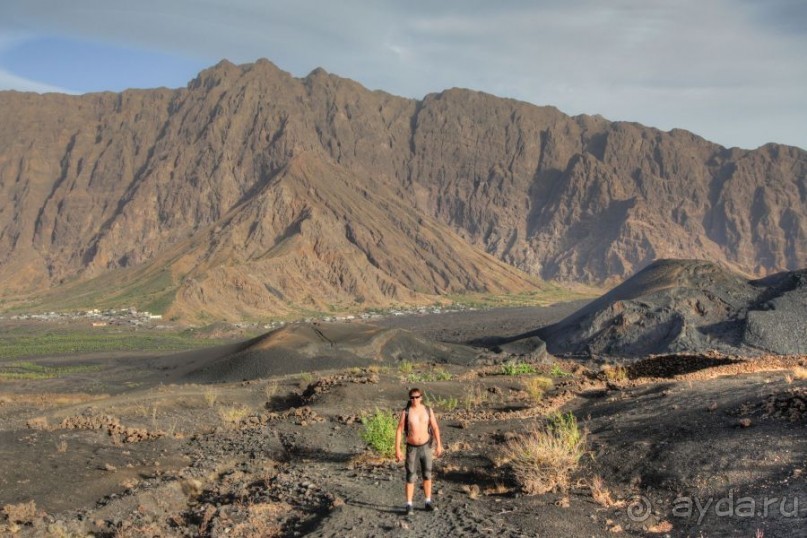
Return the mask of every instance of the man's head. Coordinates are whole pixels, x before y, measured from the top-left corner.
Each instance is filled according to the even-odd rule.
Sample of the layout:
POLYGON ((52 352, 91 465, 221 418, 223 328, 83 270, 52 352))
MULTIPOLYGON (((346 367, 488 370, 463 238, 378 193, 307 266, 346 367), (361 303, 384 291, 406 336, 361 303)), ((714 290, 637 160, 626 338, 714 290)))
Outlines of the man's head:
POLYGON ((422 398, 422 393, 418 388, 414 388, 409 391, 409 401, 410 405, 420 405, 422 398))

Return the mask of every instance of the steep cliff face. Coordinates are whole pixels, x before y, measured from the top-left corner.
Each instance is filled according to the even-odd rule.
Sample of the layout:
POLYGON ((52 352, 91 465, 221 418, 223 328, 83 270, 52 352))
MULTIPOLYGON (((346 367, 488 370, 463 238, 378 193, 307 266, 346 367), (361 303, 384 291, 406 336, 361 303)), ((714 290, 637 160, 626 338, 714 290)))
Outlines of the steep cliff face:
POLYGON ((684 131, 663 132, 633 124, 612 123, 598 117, 568 117, 559 111, 465 90, 450 90, 415 101, 368 90, 353 82, 318 70, 299 80, 263 60, 242 67, 223 62, 201 73, 185 89, 135 91, 77 96, 0 93, 0 280, 4 295, 70 285, 121 270, 140 275, 170 268, 174 310, 201 309, 229 316, 285 311, 293 308, 431 300, 435 295, 466 290, 517 291, 536 285, 535 277, 596 283, 624 278, 659 257, 705 258, 757 275, 807 266, 807 153, 796 148, 769 145, 753 151, 723 148, 684 131))
POLYGON ((753 151, 727 150, 680 129, 667 133, 633 124, 613 123, 594 117, 569 118, 556 111, 464 91, 453 90, 423 101, 414 138, 420 142, 414 160, 417 164, 413 190, 419 207, 461 230, 465 238, 511 264, 541 277, 592 282, 622 279, 660 257, 715 259, 743 272, 761 274, 803 266, 807 260, 805 241, 807 154, 798 148, 770 145, 753 151))

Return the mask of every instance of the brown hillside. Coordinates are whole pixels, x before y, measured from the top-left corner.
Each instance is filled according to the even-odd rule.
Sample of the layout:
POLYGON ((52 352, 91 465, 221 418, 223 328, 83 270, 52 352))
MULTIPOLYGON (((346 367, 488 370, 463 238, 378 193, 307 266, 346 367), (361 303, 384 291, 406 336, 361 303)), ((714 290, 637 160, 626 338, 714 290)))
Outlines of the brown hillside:
POLYGON ((430 301, 438 294, 468 290, 520 291, 536 283, 518 271, 540 277, 594 283, 622 279, 660 257, 707 258, 748 274, 760 275, 807 266, 807 152, 774 144, 752 151, 723 148, 681 130, 667 133, 633 124, 613 123, 597 117, 568 117, 556 110, 463 90, 451 90, 417 101, 369 91, 355 83, 318 70, 299 80, 263 60, 242 67, 225 62, 203 72, 185 88, 69 96, 0 92, 0 294, 8 296, 99 279, 92 289, 112 281, 136 294, 145 287, 178 314, 202 311, 226 317, 324 307, 430 301))

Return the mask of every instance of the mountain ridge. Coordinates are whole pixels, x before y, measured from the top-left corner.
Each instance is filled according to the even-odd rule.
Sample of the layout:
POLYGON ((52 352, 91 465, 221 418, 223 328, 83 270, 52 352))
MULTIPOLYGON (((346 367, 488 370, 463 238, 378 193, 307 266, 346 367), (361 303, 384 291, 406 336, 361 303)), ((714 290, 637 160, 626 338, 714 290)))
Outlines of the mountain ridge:
MULTIPOLYGON (((596 116, 567 116, 553 107, 541 107, 470 90, 450 89, 416 100, 397 97, 317 69, 297 79, 266 60, 240 66, 224 61, 203 71, 184 88, 64 96, 0 92, 0 196, 9 201, 0 208, 0 295, 41 292, 76 280, 86 281, 112 271, 145 266, 192 238, 203 243, 209 227, 221 227, 231 244, 249 244, 268 216, 257 216, 236 235, 227 230, 228 217, 270 189, 274 201, 266 201, 279 216, 310 192, 276 189, 281 176, 289 183, 305 181, 288 170, 310 166, 322 175, 308 189, 326 192, 329 178, 340 178, 345 187, 322 230, 336 246, 324 262, 337 287, 323 295, 346 306, 425 301, 460 290, 518 292, 540 284, 540 279, 599 284, 616 283, 660 257, 705 258, 756 277, 807 265, 807 152, 771 143, 755 150, 727 149, 683 130, 661 131, 626 122, 612 122, 596 116), (413 225, 404 223, 431 222, 431 262, 424 260, 413 225), (369 199, 388 204, 383 227, 373 226, 364 214, 369 199), (360 303, 355 281, 386 282, 360 303), (381 268, 372 263, 380 253, 389 261, 381 268), (345 232, 331 234, 339 222, 345 232)), ((288 296, 283 306, 261 293, 265 305, 247 308, 251 315, 290 310, 314 290, 310 306, 320 307, 318 270, 307 271, 313 281, 278 273, 271 277, 289 284, 282 290, 240 261, 229 267, 230 280, 251 279, 288 296)), ((168 309, 184 314, 198 308, 237 318, 239 310, 197 302, 183 271, 171 269, 177 294, 168 309)), ((182 266, 207 263, 206 254, 186 254, 182 266)), ((221 305, 244 299, 234 292, 218 299, 221 305)), ((325 207, 310 194, 309 211, 325 207)))

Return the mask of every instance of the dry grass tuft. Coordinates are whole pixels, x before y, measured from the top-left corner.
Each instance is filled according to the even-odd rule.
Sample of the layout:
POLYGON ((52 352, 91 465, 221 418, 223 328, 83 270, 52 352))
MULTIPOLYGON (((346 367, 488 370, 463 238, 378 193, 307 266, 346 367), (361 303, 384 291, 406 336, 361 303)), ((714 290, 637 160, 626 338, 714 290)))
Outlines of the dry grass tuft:
POLYGON ((613 498, 604 481, 598 474, 591 479, 590 490, 594 501, 604 507, 608 508, 621 505, 621 503, 613 498))
POLYGON ((278 389, 278 385, 277 381, 269 381, 264 387, 264 394, 267 400, 272 400, 277 394, 278 389))
POLYGON ((259 536, 272 537, 285 535, 280 521, 294 508, 286 503, 270 503, 251 504, 238 509, 239 515, 244 520, 234 524, 230 523, 219 526, 220 519, 213 524, 214 535, 226 535, 235 538, 248 538, 259 536))
POLYGON ((208 407, 212 408, 215 404, 218 398, 218 392, 212 389, 206 389, 203 394, 204 400, 208 407))
POLYGON ((542 400, 546 391, 551 389, 554 385, 553 381, 550 378, 542 376, 533 376, 524 380, 523 383, 526 391, 533 402, 538 403, 542 400))
POLYGON ((510 493, 510 489, 502 483, 497 481, 498 482, 494 482, 494 486, 485 489, 483 493, 486 495, 504 495, 510 493))
POLYGON ((471 451, 472 446, 469 442, 463 441, 455 441, 450 446, 450 451, 459 453, 460 452, 466 452, 471 451))
POLYGON ((200 480, 192 478, 188 478, 181 481, 180 484, 182 492, 189 498, 195 498, 201 495, 204 489, 203 483, 200 480))
POLYGON ((465 396, 462 401, 463 403, 463 407, 468 411, 481 406, 487 402, 490 393, 480 384, 474 384, 469 392, 465 396))
POLYGON ((573 414, 555 414, 544 428, 531 431, 524 435, 511 438, 500 451, 498 464, 510 466, 516 481, 527 495, 540 495, 550 491, 567 489, 571 473, 576 469, 583 454, 586 435, 581 431, 573 414))
POLYGON ((49 425, 47 417, 42 416, 40 417, 36 417, 29 419, 26 423, 26 427, 30 429, 37 430, 49 430, 49 425))
POLYGON ((798 380, 803 380, 807 379, 807 368, 801 366, 797 366, 792 369, 792 377, 798 380))
POLYGON ((4 505, 3 512, 10 523, 27 524, 32 523, 36 515, 36 507, 35 502, 32 500, 26 503, 4 505))
POLYGON ((469 498, 473 500, 478 499, 481 493, 481 490, 479 486, 475 484, 469 485, 463 485, 461 489, 467 494, 469 498))
POLYGON ((365 451, 353 457, 348 463, 348 468, 352 469, 369 467, 370 468, 387 466, 389 463, 389 458, 383 457, 372 451, 365 451))
POLYGON ((48 393, 28 394, 6 393, 0 393, 0 404, 32 405, 42 408, 57 407, 62 406, 79 404, 108 398, 110 396, 106 394, 64 393, 48 393))
POLYGON ((249 410, 246 406, 240 405, 235 405, 231 406, 222 406, 217 409, 218 415, 225 424, 235 426, 239 424, 242 420, 248 416, 249 410))
POLYGON ((603 374, 604 374, 607 381, 614 383, 622 383, 628 381, 628 370, 624 366, 618 365, 605 365, 602 369, 603 374))
POLYGON ((663 520, 652 526, 647 528, 647 533, 658 534, 669 534, 674 528, 672 524, 669 521, 663 520))

